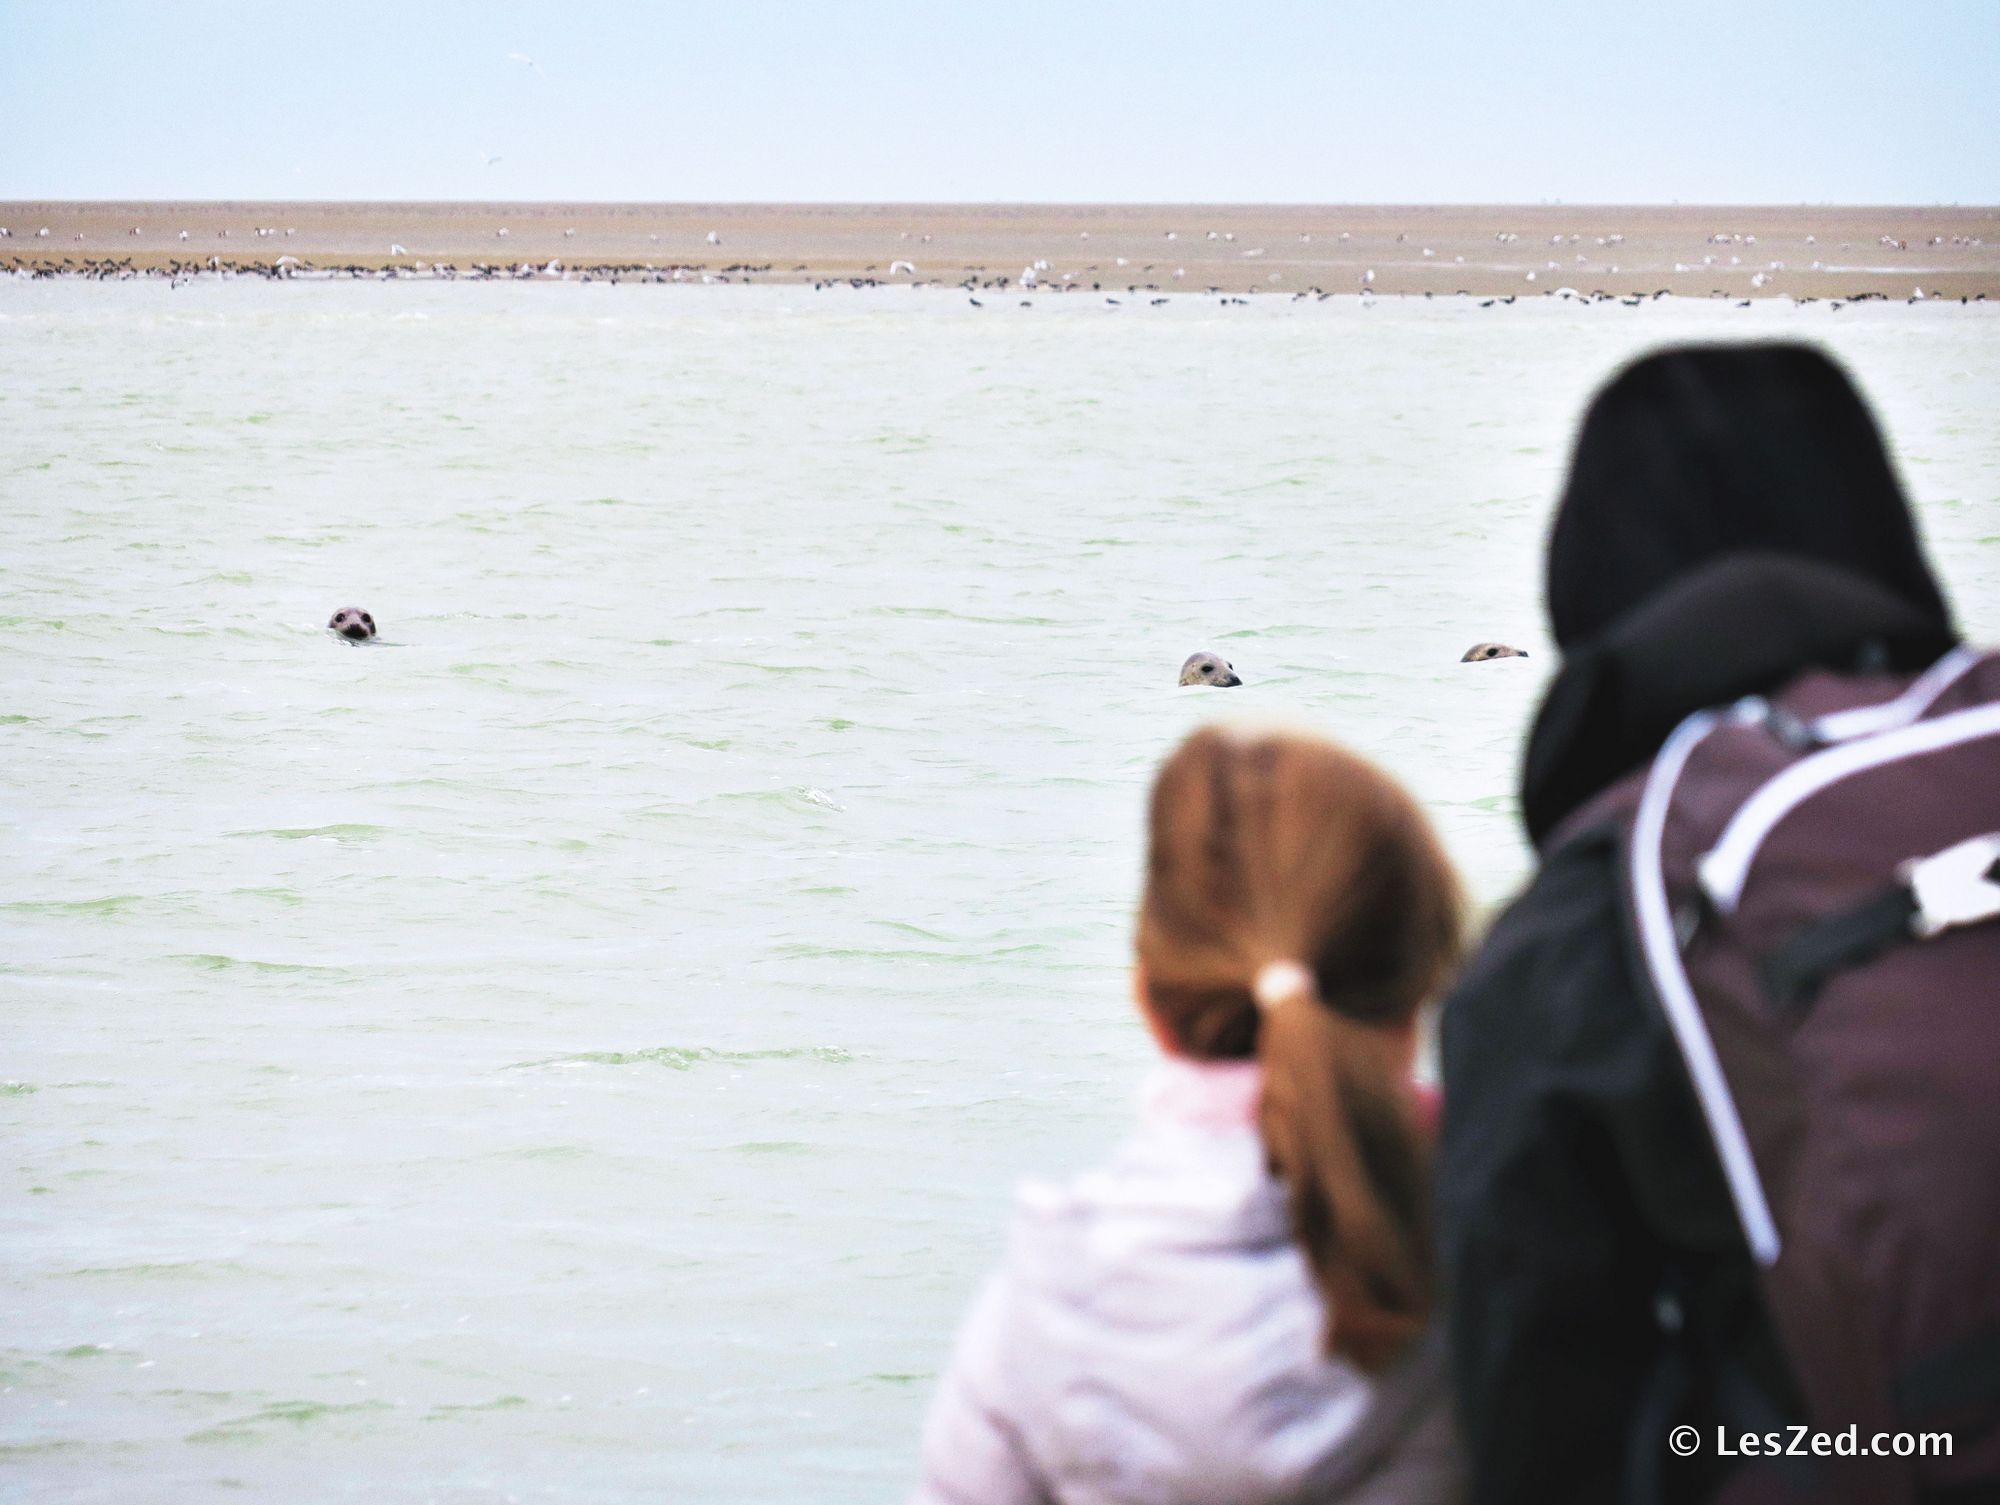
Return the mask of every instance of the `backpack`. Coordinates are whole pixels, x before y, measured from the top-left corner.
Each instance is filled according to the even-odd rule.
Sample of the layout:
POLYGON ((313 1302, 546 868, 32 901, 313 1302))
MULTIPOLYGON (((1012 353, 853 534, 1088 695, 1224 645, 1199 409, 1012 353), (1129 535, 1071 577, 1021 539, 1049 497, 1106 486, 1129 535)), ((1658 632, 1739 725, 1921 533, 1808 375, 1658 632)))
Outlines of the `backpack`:
MULTIPOLYGON (((1621 831, 1627 917, 1641 969, 1674 1035, 1726 1179, 1774 1327, 1821 1443, 1791 1434, 1776 1438, 1803 1498, 1904 1505, 1917 1501, 2000 1498, 2000 656, 1957 647, 1918 676, 1803 674, 1778 692, 1688 718, 1650 764, 1592 804, 1621 831)), ((1714 1456, 1718 1439, 1699 1437, 1701 1455, 1714 1456)))

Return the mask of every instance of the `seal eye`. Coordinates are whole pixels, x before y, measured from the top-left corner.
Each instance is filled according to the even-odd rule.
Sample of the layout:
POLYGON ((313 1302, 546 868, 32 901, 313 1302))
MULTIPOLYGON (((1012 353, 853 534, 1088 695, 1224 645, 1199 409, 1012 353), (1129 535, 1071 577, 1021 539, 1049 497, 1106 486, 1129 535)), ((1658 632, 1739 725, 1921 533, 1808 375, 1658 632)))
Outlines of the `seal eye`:
POLYGON ((361 619, 364 624, 372 627, 374 624, 371 616, 365 612, 361 614, 361 619))

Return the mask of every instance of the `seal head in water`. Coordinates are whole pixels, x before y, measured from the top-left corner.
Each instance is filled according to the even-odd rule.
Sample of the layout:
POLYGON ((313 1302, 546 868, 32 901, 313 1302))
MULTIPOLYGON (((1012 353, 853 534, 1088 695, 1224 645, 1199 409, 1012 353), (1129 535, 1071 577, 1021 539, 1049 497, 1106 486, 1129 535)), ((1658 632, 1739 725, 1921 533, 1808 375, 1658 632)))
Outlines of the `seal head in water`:
POLYGON ((1524 651, 1501 643, 1482 642, 1468 649, 1459 662, 1465 663, 1502 658, 1530 656, 1524 651))
POLYGON ((350 641, 360 643, 374 639, 378 632, 372 615, 357 607, 348 606, 335 612, 327 625, 329 630, 350 641))
POLYGON ((1197 652, 1189 657, 1182 666, 1178 682, 1180 686, 1203 685, 1218 687, 1240 686, 1242 682, 1231 665, 1219 655, 1209 652, 1197 652))

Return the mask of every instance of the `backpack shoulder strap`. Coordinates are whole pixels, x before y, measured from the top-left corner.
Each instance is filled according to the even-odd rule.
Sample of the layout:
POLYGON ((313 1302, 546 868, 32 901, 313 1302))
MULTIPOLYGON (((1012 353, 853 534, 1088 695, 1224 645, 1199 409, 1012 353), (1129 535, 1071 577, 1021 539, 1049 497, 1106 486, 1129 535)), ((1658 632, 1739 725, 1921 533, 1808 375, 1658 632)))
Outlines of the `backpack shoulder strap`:
POLYGON ((1670 735, 1645 777, 1627 846, 1628 880, 1641 958, 1678 1045, 1716 1149, 1733 1202, 1754 1258, 1766 1268, 1775 1263, 1782 1248, 1779 1232, 1744 1126, 1705 1020, 1682 961, 1681 948, 1668 895, 1662 851, 1667 816, 1677 786, 1695 750, 1726 720, 1742 721, 1762 716, 1763 701, 1748 701, 1728 712, 1702 711, 1688 718, 1670 735))

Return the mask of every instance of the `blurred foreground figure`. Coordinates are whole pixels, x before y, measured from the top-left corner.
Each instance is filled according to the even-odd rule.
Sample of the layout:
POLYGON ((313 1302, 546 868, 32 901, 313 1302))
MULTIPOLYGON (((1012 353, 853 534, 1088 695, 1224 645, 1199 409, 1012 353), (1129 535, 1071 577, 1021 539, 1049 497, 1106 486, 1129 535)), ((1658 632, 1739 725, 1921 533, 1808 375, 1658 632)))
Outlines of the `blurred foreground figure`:
POLYGON ((1635 363, 1600 393, 1586 417, 1548 550, 1547 607, 1563 659, 1527 748, 1521 804, 1541 869, 1495 926, 1446 1006, 1442 1027, 1446 1114, 1439 1168, 1440 1246, 1472 1500, 1544 1505, 1696 1500, 1944 1502, 2000 1499, 2000 835, 2000 659, 1961 647, 1868 411, 1840 371, 1814 350, 1769 346, 1672 350, 1635 363), (1794 1422, 1833 1435, 1801 1456, 1745 1457, 1794 1422), (1921 1433, 1951 1433, 1950 1457, 1842 1455, 1923 1448, 1921 1433))
POLYGON ((1106 1166, 1067 1185, 1024 1191, 1005 1262, 973 1306, 926 1426, 919 1501, 970 1505, 1254 1505, 1282 1501, 1433 1505, 1461 1498, 1440 1337, 1434 1331, 1429 1165, 1434 1107, 1412 1081, 1416 1013, 1458 958, 1460 889, 1424 816, 1392 779, 1318 738, 1205 730, 1188 739, 1163 766, 1152 792, 1147 880, 1139 921, 1134 993, 1164 1058, 1145 1087, 1138 1130, 1106 1166))

